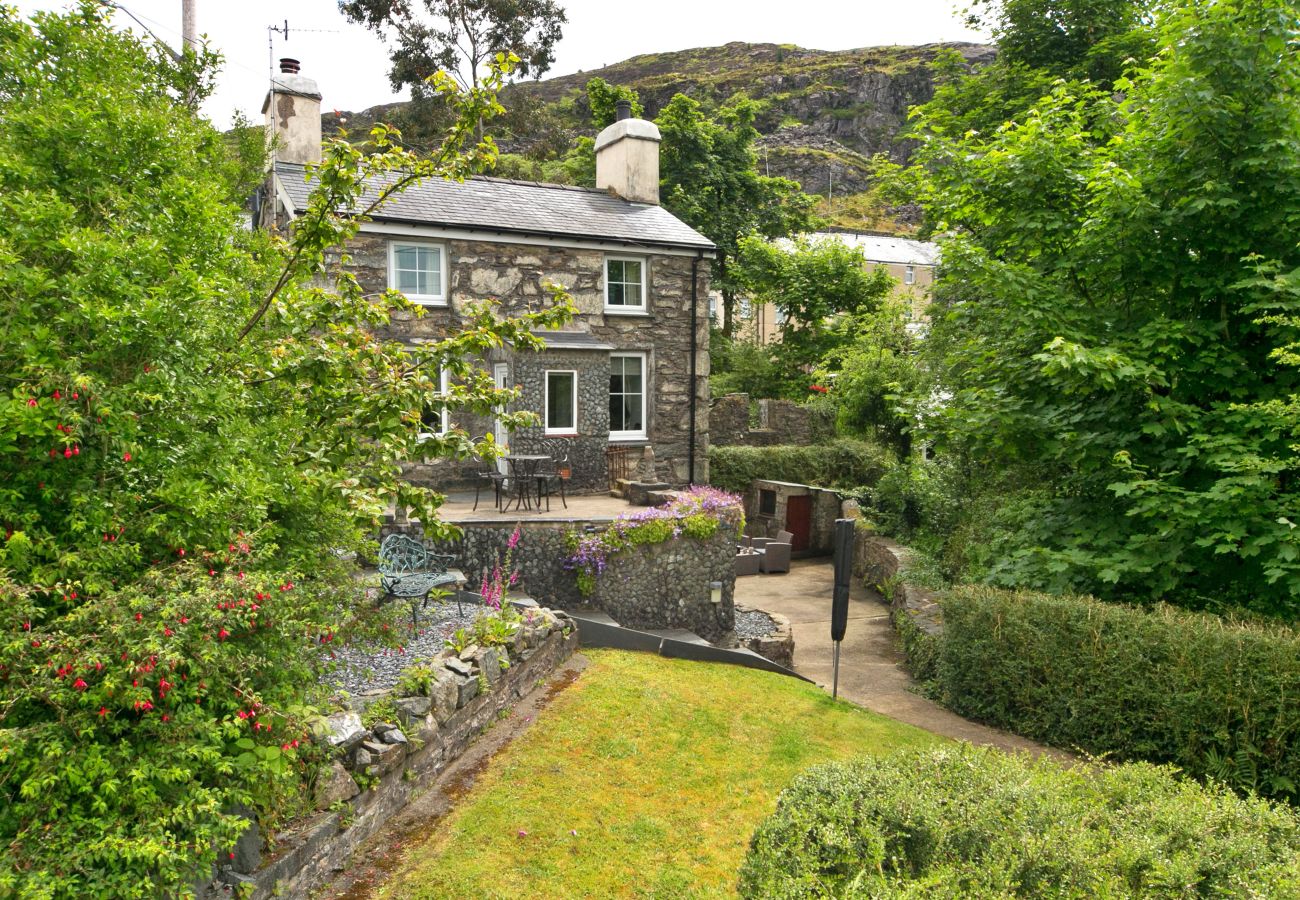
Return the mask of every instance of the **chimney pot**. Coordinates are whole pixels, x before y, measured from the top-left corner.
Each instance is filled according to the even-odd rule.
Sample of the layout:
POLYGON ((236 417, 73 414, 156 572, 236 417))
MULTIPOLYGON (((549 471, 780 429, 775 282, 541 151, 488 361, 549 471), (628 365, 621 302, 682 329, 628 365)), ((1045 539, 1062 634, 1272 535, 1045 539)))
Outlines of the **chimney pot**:
POLYGON ((284 74, 298 74, 300 70, 300 61, 293 58, 280 58, 280 71, 284 74))
POLYGON ((619 99, 616 103, 616 121, 621 121, 631 118, 632 114, 632 110, 631 101, 627 99, 619 99))

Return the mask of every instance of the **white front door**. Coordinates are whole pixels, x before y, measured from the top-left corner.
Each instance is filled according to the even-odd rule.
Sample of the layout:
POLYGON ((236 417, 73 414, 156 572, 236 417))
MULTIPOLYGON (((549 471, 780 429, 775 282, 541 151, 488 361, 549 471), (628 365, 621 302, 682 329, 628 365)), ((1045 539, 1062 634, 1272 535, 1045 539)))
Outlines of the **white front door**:
MULTIPOLYGON (((504 389, 508 387, 509 364, 505 363, 496 363, 493 368, 494 381, 496 389, 504 389)), ((508 433, 502 421, 499 417, 494 420, 494 439, 499 446, 505 446, 508 441, 508 433)), ((504 407, 500 407, 500 412, 505 412, 504 407)))

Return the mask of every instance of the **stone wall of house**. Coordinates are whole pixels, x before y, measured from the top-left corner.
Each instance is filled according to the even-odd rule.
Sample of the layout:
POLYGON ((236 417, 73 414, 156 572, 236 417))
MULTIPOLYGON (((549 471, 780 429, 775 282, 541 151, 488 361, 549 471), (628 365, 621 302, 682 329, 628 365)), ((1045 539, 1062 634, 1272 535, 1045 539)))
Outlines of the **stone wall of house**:
MULTIPOLYGON (((641 253, 646 262, 649 315, 611 315, 604 313, 604 251, 593 249, 576 249, 486 241, 453 239, 436 241, 447 249, 449 300, 446 307, 426 307, 421 315, 404 311, 395 312, 385 336, 414 343, 444 338, 458 329, 469 301, 499 300, 501 313, 511 315, 538 308, 548 296, 544 284, 555 283, 569 291, 580 314, 567 328, 585 333, 617 350, 647 353, 647 430, 661 478, 678 485, 689 479, 691 257, 641 253)), ((531 376, 565 359, 565 367, 580 369, 580 438, 575 450, 574 478, 589 489, 605 489, 603 448, 608 442, 608 351, 548 351, 544 356, 500 350, 483 361, 485 369, 500 361, 510 364, 509 384, 529 384, 531 376)), ((695 481, 706 483, 709 434, 707 264, 698 265, 697 384, 695 481)), ((388 237, 364 232, 348 244, 349 267, 366 293, 379 293, 387 288, 388 237)), ((442 487, 470 485, 480 464, 414 460, 405 470, 410 480, 442 487)), ((492 431, 492 418, 454 412, 453 423, 476 436, 492 431)), ((512 408, 540 411, 540 384, 536 384, 512 408)), ((647 442, 630 442, 634 448, 647 442)))
POLYGON ((710 415, 710 439, 714 446, 741 446, 810 445, 832 438, 834 434, 834 421, 828 413, 784 399, 761 399, 757 401, 757 425, 751 425, 751 401, 748 394, 735 393, 713 400, 710 415))
POLYGON ((254 821, 228 858, 223 859, 211 883, 196 885, 196 894, 206 900, 239 896, 259 900, 275 897, 305 897, 328 882, 368 838, 424 791, 492 723, 551 674, 578 648, 578 634, 571 620, 559 613, 536 609, 508 647, 473 648, 458 656, 449 650, 428 662, 431 674, 427 691, 411 696, 390 695, 400 720, 364 728, 358 710, 342 711, 323 720, 313 739, 330 755, 330 770, 317 784, 316 811, 276 835, 273 856, 263 861, 259 828, 254 821), (356 774, 375 780, 369 790, 361 791, 356 774))

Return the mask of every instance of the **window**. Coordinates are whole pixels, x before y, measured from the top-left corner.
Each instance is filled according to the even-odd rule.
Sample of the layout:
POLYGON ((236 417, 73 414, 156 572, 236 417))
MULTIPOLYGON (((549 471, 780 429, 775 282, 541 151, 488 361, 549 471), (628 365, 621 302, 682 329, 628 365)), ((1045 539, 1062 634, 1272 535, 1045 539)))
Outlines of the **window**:
POLYGON ((444 305, 446 301, 444 251, 442 245, 423 243, 389 242, 389 288, 400 292, 413 302, 429 305, 444 305))
POLYGON ((904 280, 904 284, 910 285, 915 282, 915 267, 910 265, 905 266, 904 280))
POLYGON ((606 291, 605 306, 606 312, 644 314, 646 310, 645 293, 645 268, 644 261, 640 259, 617 257, 607 257, 606 262, 606 291))
POLYGON ((741 319, 747 320, 753 318, 753 307, 749 298, 740 298, 738 306, 738 314, 741 319))
POLYGON ((768 489, 760 489, 759 494, 759 506, 758 513, 762 516, 775 516, 776 512, 776 491, 768 489))
MULTIPOLYGON (((421 438, 444 435, 450 430, 449 411, 444 403, 434 402, 425 407, 421 416, 422 429, 421 438)), ((449 376, 447 370, 440 370, 437 377, 440 394, 445 397, 449 392, 449 376)))
POLYGON ((646 427, 646 399, 645 378, 646 356, 639 354, 616 354, 611 356, 611 367, 609 400, 610 418, 610 438, 615 440, 622 439, 643 439, 647 436, 646 427))
POLYGON ((577 372, 570 370, 546 370, 545 425, 545 434, 577 434, 577 372))

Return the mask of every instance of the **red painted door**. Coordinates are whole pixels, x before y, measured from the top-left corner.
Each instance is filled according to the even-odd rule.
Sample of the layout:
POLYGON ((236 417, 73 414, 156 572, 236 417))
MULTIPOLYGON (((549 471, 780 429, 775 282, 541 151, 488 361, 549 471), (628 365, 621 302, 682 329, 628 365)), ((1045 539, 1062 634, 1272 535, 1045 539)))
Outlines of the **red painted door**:
POLYGON ((787 503, 785 529, 793 534, 792 545, 792 550, 796 552, 808 549, 810 543, 811 525, 812 499, 810 495, 797 495, 789 497, 787 503))

